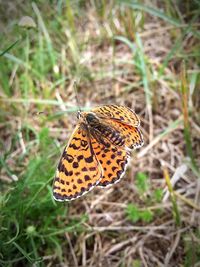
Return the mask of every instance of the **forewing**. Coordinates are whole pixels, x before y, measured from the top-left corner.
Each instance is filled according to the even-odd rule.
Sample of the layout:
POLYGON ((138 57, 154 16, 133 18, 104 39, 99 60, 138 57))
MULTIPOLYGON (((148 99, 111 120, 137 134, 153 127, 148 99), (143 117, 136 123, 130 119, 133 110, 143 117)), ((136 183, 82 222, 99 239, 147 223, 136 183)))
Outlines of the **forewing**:
POLYGON ((116 121, 133 126, 133 127, 137 127, 140 125, 140 121, 138 117, 133 110, 130 109, 130 108, 119 105, 106 105, 104 106, 98 107, 91 110, 91 112, 93 112, 98 116, 105 119, 110 119, 116 121))
POLYGON ((68 144, 65 148, 63 152, 62 156, 60 160, 54 181, 53 190, 53 195, 56 200, 61 201, 69 201, 77 198, 91 190, 99 181, 102 176, 102 170, 100 165, 97 160, 91 145, 91 141, 88 132, 79 125, 78 125, 75 130, 68 144))

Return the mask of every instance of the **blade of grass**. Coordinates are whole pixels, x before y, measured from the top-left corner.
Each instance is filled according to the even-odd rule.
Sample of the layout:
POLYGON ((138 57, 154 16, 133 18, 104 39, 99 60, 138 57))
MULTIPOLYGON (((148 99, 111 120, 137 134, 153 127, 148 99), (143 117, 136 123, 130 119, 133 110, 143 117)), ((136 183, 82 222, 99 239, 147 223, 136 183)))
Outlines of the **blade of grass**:
POLYGON ((33 249, 33 253, 35 257, 35 261, 38 261, 40 259, 40 261, 43 259, 39 258, 38 251, 37 253, 37 248, 35 244, 35 242, 32 236, 30 236, 31 244, 33 249))
POLYGON ((74 17, 75 19, 73 12, 74 12, 71 6, 72 3, 73 5, 73 2, 69 0, 66 0, 66 14, 68 22, 68 25, 72 32, 74 33, 76 29, 75 26, 74 17))
POLYGON ((82 216, 81 220, 73 225, 72 226, 68 226, 62 229, 57 230, 55 231, 51 231, 51 229, 48 230, 50 230, 49 232, 51 233, 46 234, 42 234, 41 232, 43 238, 44 237, 50 237, 62 234, 66 232, 72 232, 78 227, 82 225, 83 223, 87 221, 87 216, 82 216))
POLYGON ((20 246, 15 242, 13 242, 13 244, 20 252, 30 263, 34 263, 35 261, 35 260, 31 258, 21 246, 20 246))
POLYGON ((46 187, 51 180, 53 180, 53 177, 50 178, 50 179, 46 181, 47 182, 43 184, 38 190, 28 203, 25 209, 25 212, 29 209, 32 204, 38 196, 41 191, 46 187))
POLYGON ((137 52, 136 51, 136 45, 128 39, 126 37, 122 36, 115 36, 114 39, 117 40, 118 40, 124 43, 128 46, 129 46, 133 53, 137 52))
POLYGON ((51 241, 54 245, 55 244, 56 249, 56 253, 57 253, 60 260, 63 261, 63 254, 62 256, 63 253, 62 246, 60 242, 56 240, 58 239, 56 238, 55 238, 51 236, 52 237, 48 237, 51 241))
POLYGON ((16 263, 21 261, 25 258, 26 258, 24 255, 23 257, 15 258, 17 259, 9 260, 5 261, 0 259, 0 264, 1 262, 2 266, 14 266, 11 264, 16 263), (5 265, 6 264, 8 265, 5 265))
POLYGON ((136 33, 135 35, 136 41, 138 48, 138 57, 139 55, 140 68, 142 76, 144 89, 146 101, 147 110, 149 118, 149 140, 152 141, 153 137, 153 127, 152 108, 152 93, 149 86, 148 79, 147 71, 147 67, 145 59, 145 54, 144 56, 142 41, 138 34, 136 33))
POLYGON ((13 174, 11 170, 7 164, 6 163, 5 159, 1 156, 0 159, 0 166, 2 169, 3 167, 6 172, 8 176, 12 178, 13 174))
POLYGON ((13 222, 16 228, 16 232, 15 236, 8 241, 3 244, 8 245, 14 242, 17 238, 19 234, 19 230, 20 232, 19 228, 19 224, 17 220, 15 218, 13 222))
POLYGON ((0 58, 2 56, 14 47, 20 40, 19 38, 18 40, 17 40, 6 49, 4 51, 0 52, 0 58))
POLYGON ((137 51, 139 56, 140 66, 141 71, 142 75, 143 82, 145 94, 147 107, 151 107, 152 93, 150 90, 148 82, 147 73, 147 68, 145 60, 145 54, 144 56, 142 41, 138 33, 135 34, 136 40, 136 42, 138 46, 138 51, 137 51))
POLYGON ((173 210, 173 214, 176 225, 179 226, 181 225, 180 212, 179 214, 178 206, 176 201, 176 197, 173 190, 170 179, 168 171, 165 167, 163 171, 165 180, 168 187, 169 193, 170 191, 170 196, 172 204, 173 210))
MULTIPOLYGON (((182 48, 182 44, 185 36, 193 30, 192 27, 194 22, 198 17, 198 15, 197 15, 193 17, 193 18, 186 28, 184 28, 182 35, 178 38, 176 39, 175 43, 172 47, 170 51, 165 58, 161 67, 158 74, 158 77, 162 76, 165 69, 169 61, 174 55, 178 51, 182 48)), ((197 37, 200 38, 200 36, 197 37)), ((195 32, 196 34, 196 31, 195 32)))
POLYGON ((53 68, 55 66, 55 62, 56 62, 54 50, 53 48, 51 39, 44 22, 42 18, 41 14, 35 2, 32 2, 32 7, 38 19, 38 21, 43 33, 46 40, 48 52, 49 52, 49 55, 52 65, 53 68))
POLYGON ((174 191, 174 195, 184 202, 189 206, 190 206, 199 211, 200 211, 200 207, 195 204, 194 202, 178 193, 179 192, 174 191))
POLYGON ((188 88, 188 84, 186 76, 186 70, 185 63, 184 60, 182 64, 181 77, 181 88, 182 106, 183 117, 184 127, 184 135, 186 146, 187 153, 191 160, 191 163, 198 173, 199 172, 198 167, 196 163, 195 158, 193 154, 192 144, 191 137, 191 133, 189 120, 188 103, 189 92, 188 88))
MULTIPOLYGON (((38 104, 47 105, 51 105, 60 106, 60 104, 57 100, 43 99, 29 99, 17 98, 11 99, 13 98, 7 99, 9 98, 0 98, 0 101, 4 102, 13 103, 22 103, 27 104, 31 103, 38 104)), ((73 112, 77 110, 75 106, 74 108, 69 108, 68 112, 73 112)), ((63 103, 67 106, 69 106, 65 103, 63 103)))
POLYGON ((123 4, 137 10, 143 11, 152 15, 160 18, 167 22, 171 23, 172 25, 179 26, 181 25, 180 22, 171 17, 168 16, 164 13, 159 10, 148 6, 143 4, 137 3, 135 1, 131 0, 118 0, 117 2, 121 4, 123 4))
POLYGON ((137 156, 139 158, 143 157, 149 150, 161 140, 165 137, 170 133, 178 128, 181 124, 183 120, 182 116, 180 117, 176 120, 171 123, 170 124, 167 128, 166 130, 165 130, 160 134, 153 139, 151 143, 138 153, 137 156))
POLYGON ((152 93, 150 90, 148 80, 147 70, 147 66, 145 60, 145 56, 143 52, 143 47, 141 39, 139 35, 139 34, 136 33, 135 36, 137 47, 136 46, 136 45, 126 38, 121 36, 117 36, 114 38, 123 42, 127 45, 129 46, 133 53, 134 54, 136 54, 137 52, 139 59, 139 64, 135 64, 139 69, 141 73, 142 77, 143 84, 145 93, 146 100, 147 110, 149 117, 149 125, 150 125, 149 129, 150 135, 149 133, 150 139, 149 137, 150 141, 151 141, 153 137, 153 128, 152 109, 152 93))
MULTIPOLYGON (((22 60, 6 52, 6 53, 3 54, 3 58, 4 57, 15 63, 19 65, 21 65, 26 69, 30 70, 36 75, 38 76, 36 77, 40 77, 41 75, 37 70, 33 68, 25 62, 22 60)), ((3 53, 1 50, 0 53, 3 53)))

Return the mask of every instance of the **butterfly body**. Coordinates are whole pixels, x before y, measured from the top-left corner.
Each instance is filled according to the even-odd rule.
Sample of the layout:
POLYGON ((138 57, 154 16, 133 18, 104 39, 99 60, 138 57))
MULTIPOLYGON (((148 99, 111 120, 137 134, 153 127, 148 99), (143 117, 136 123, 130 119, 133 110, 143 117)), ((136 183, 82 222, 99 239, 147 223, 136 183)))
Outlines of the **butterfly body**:
POLYGON ((119 181, 125 172, 130 156, 130 149, 136 148, 142 146, 143 142, 142 136, 139 129, 138 129, 140 122, 136 114, 128 108, 121 106, 111 105, 109 106, 98 107, 89 112, 82 112, 78 114, 78 123, 67 146, 65 148, 57 169, 56 175, 54 182, 53 194, 55 199, 59 201, 67 201, 75 199, 86 193, 96 186, 105 187, 119 181))

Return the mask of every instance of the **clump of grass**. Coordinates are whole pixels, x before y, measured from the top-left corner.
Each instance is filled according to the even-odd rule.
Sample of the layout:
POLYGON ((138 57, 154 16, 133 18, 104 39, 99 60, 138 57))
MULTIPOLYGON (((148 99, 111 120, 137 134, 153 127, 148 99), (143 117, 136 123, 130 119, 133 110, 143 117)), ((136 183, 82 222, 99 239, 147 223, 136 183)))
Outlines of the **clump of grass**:
POLYGON ((196 163, 193 151, 191 137, 191 129, 189 119, 188 98, 189 100, 189 88, 186 75, 185 63, 183 61, 181 72, 181 90, 182 102, 182 106, 184 122, 184 135, 186 146, 187 154, 189 157, 191 161, 191 163, 193 167, 199 174, 200 175, 198 167, 196 163))
POLYGON ((1 241, 1 255, 0 263, 7 266, 28 261, 31 264, 36 264, 43 261, 40 255, 42 250, 48 250, 48 255, 55 254, 53 247, 56 247, 56 253, 58 257, 62 258, 62 247, 63 243, 62 236, 63 233, 76 231, 81 232, 83 229, 82 224, 87 219, 84 214, 77 216, 78 220, 74 221, 68 217, 68 209, 67 205, 59 205, 52 199, 51 186, 55 170, 52 151, 56 151, 56 147, 53 140, 49 135, 48 128, 44 128, 39 132, 36 146, 41 151, 39 155, 37 153, 29 158, 29 163, 25 171, 18 178, 19 180, 13 183, 9 190, 1 198, 1 215, 0 219, 1 229, 0 237, 1 241))

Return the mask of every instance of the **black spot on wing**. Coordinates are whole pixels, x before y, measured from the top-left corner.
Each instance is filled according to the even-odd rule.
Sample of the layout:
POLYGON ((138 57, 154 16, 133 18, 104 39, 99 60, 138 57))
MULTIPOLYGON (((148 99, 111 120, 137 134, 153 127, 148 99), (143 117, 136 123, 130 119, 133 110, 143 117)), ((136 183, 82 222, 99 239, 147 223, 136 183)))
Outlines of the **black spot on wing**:
POLYGON ((76 146, 75 144, 71 143, 69 146, 69 147, 74 149, 75 150, 79 150, 80 146, 76 146))
POLYGON ((93 161, 93 156, 92 155, 86 158, 85 159, 86 162, 88 163, 92 163, 93 161))
POLYGON ((73 162, 73 166, 72 164, 73 168, 78 168, 79 166, 78 162, 73 162))
POLYGON ((62 157, 70 163, 72 163, 74 159, 74 157, 73 156, 68 154, 67 154, 64 150, 63 155, 62 157))
POLYGON ((90 175, 85 175, 84 177, 85 181, 88 181, 92 179, 88 176, 90 175))

